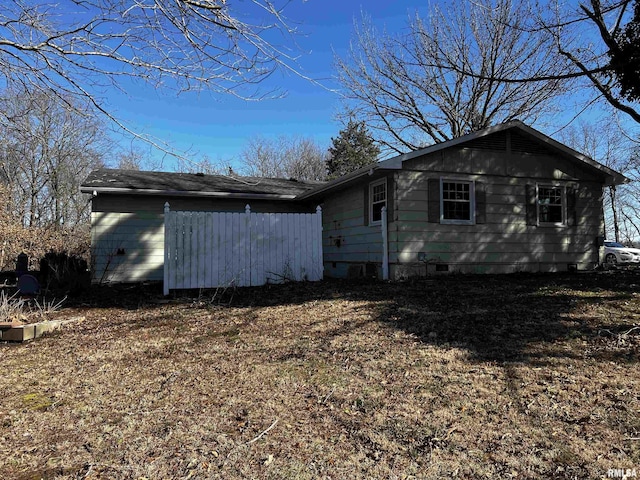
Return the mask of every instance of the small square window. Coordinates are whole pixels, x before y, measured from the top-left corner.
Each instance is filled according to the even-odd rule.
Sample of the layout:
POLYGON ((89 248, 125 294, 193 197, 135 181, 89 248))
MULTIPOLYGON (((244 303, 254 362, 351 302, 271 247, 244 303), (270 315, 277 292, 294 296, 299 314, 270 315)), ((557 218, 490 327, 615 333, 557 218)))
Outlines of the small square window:
POLYGON ((382 208, 387 206, 386 178, 372 183, 369 186, 369 224, 379 224, 382 219, 382 208))

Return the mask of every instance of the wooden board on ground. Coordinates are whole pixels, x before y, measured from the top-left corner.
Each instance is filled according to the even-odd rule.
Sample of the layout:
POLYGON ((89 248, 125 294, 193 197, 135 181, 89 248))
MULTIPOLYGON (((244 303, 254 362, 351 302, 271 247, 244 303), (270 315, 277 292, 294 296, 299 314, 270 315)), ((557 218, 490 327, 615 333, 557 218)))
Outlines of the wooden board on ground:
POLYGON ((55 320, 23 325, 11 324, 11 327, 7 329, 0 329, 0 340, 2 341, 21 342, 37 338, 48 332, 59 329, 65 324, 84 320, 85 317, 73 317, 73 318, 62 320, 55 320))

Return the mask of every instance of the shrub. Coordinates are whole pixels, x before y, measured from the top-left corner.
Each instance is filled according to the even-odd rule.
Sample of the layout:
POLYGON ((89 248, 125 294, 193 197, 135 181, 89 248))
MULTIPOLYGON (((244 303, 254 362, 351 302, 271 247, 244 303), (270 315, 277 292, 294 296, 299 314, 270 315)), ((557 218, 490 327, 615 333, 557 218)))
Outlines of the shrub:
POLYGON ((40 277, 42 284, 47 290, 60 291, 73 295, 80 293, 86 289, 90 283, 90 275, 88 271, 88 265, 85 259, 77 255, 70 255, 64 251, 50 251, 40 261, 40 277))

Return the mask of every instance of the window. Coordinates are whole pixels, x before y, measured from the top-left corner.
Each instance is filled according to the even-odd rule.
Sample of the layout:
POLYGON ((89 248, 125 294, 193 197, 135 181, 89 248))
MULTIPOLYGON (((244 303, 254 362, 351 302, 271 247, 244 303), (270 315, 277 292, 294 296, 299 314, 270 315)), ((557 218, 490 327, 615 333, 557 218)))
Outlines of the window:
POLYGON ((379 224, 382 219, 382 208, 387 206, 386 179, 382 179, 371 183, 369 186, 369 224, 379 224))
POLYGON ((458 224, 473 224, 475 220, 475 212, 474 183, 470 181, 464 181, 441 179, 441 219, 442 223, 458 224))
POLYGON ((560 225, 564 224, 564 188, 559 186, 539 185, 537 188, 537 204, 538 224, 549 224, 560 225))
POLYGON ((627 248, 622 244, 617 242, 609 241, 605 241, 604 244, 605 247, 616 248, 627 248))

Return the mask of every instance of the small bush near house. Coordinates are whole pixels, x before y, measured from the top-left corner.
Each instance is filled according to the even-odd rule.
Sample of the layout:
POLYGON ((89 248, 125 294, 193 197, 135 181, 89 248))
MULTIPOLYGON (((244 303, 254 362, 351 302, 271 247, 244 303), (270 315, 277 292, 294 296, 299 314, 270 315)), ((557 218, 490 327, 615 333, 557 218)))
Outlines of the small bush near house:
POLYGON ((90 275, 88 268, 87 261, 83 258, 77 255, 70 255, 65 251, 54 252, 52 251, 45 254, 40 261, 40 278, 44 288, 49 291, 58 292, 64 292, 71 295, 77 295, 89 288, 90 284, 90 275))

